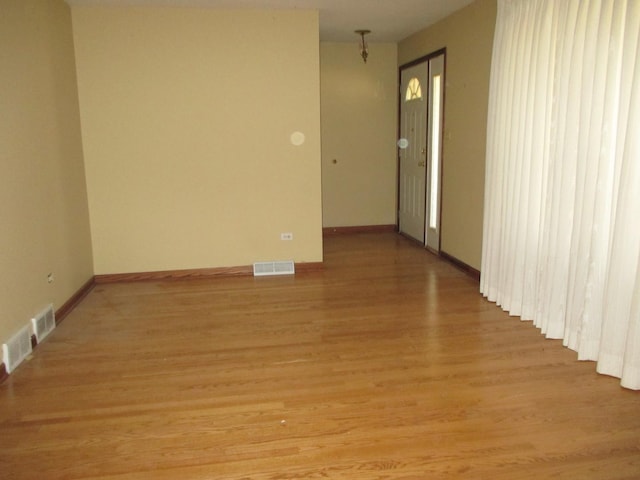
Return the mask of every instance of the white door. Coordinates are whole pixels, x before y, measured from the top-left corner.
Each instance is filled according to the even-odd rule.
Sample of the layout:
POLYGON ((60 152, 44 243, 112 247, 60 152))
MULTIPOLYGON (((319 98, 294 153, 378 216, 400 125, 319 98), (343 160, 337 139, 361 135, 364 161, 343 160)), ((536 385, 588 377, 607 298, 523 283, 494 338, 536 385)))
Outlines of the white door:
POLYGON ((439 252, 440 246, 441 151, 444 99, 444 52, 430 57, 425 61, 401 70, 400 112, 399 167, 399 230, 433 250, 439 252))
POLYGON ((401 70, 400 111, 400 139, 398 140, 399 154, 399 231, 417 240, 421 243, 425 243, 425 219, 426 201, 425 196, 426 174, 427 120, 427 108, 426 87, 428 83, 428 65, 424 62, 401 70))

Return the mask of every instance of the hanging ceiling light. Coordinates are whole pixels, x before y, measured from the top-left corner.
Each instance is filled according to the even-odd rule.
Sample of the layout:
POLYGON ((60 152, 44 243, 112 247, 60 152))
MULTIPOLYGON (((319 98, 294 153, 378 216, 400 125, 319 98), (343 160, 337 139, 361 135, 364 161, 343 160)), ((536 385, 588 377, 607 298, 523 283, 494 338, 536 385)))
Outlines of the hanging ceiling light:
POLYGON ((366 35, 372 32, 371 31, 367 29, 358 29, 360 30, 355 30, 355 33, 361 36, 360 53, 363 59, 364 63, 368 62, 367 61, 368 53, 368 47, 366 42, 365 41, 365 35, 366 35))

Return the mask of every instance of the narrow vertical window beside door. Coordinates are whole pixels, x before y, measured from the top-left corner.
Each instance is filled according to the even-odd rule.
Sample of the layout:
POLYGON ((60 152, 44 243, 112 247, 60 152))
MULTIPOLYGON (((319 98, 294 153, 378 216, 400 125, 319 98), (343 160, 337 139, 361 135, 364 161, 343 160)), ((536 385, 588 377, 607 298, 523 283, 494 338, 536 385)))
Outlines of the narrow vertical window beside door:
POLYGON ((441 196, 441 173, 442 157, 441 153, 442 147, 442 136, 444 116, 444 57, 444 53, 433 56, 428 62, 429 77, 428 90, 428 117, 429 121, 427 151, 427 187, 425 228, 426 226, 426 246, 436 252, 440 252, 440 234, 441 212, 440 204, 441 196))
POLYGON ((439 99, 441 98, 441 75, 437 75, 433 77, 433 95, 434 101, 433 103, 431 129, 432 127, 431 158, 430 201, 429 228, 436 229, 438 225, 437 219, 438 209, 439 186, 440 141, 441 119, 441 107, 439 99))

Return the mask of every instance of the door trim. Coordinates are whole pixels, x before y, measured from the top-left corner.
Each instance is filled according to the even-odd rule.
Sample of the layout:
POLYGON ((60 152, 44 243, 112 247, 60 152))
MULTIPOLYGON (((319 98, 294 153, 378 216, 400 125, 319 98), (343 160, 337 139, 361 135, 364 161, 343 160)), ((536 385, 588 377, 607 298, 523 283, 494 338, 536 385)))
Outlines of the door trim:
MULTIPOLYGON (((402 72, 406 69, 424 62, 428 62, 437 56, 444 55, 444 64, 443 69, 444 73, 445 83, 442 93, 443 98, 442 121, 443 128, 441 133, 440 152, 440 163, 439 176, 440 190, 438 193, 438 212, 439 218, 438 243, 440 247, 439 252, 432 252, 438 254, 442 251, 441 241, 442 233, 442 199, 444 171, 445 167, 443 154, 444 140, 444 127, 446 120, 446 100, 447 56, 446 54, 447 48, 443 47, 428 54, 406 63, 399 66, 398 71, 398 76, 397 131, 396 138, 400 138, 401 132, 401 110, 403 97, 402 86, 402 72)), ((396 209, 396 225, 399 232, 400 227, 400 217, 399 219, 401 194, 400 189, 401 184, 400 169, 400 150, 398 146, 396 149, 396 168, 397 186, 396 209)), ((427 134, 430 127, 429 118, 427 115, 427 134)), ((425 227, 425 237, 424 248, 427 248, 426 243, 426 225, 425 227)))

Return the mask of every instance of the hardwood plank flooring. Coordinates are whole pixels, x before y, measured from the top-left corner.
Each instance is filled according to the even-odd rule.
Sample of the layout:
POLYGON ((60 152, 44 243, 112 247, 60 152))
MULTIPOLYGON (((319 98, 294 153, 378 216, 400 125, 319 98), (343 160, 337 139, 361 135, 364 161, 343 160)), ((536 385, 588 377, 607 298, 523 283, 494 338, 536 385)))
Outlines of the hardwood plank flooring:
POLYGON ((558 341, 546 340, 531 324, 512 318, 480 296, 476 281, 395 233, 375 233, 325 238, 325 269, 289 277, 242 277, 97 285, 22 366, 0 385, 0 479, 202 480, 385 479, 640 479, 640 394, 620 388, 618 379, 597 375, 594 363, 580 361, 558 341))

